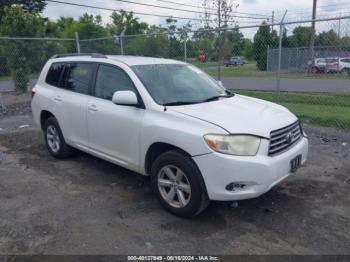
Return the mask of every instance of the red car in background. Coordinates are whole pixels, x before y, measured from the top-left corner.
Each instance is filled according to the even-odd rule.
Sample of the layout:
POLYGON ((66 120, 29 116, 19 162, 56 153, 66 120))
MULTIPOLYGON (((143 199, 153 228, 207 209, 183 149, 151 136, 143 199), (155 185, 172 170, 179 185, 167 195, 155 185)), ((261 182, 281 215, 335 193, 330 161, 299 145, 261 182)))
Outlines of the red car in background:
POLYGON ((205 62, 206 60, 206 54, 204 52, 200 52, 198 58, 199 61, 201 62, 205 62))

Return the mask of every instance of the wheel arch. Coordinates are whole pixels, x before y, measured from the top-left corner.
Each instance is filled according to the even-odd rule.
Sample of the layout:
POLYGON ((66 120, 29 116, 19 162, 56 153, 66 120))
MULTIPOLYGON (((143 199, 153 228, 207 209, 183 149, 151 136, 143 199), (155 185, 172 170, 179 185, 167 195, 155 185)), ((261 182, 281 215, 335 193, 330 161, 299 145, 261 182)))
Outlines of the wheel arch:
POLYGON ((167 143, 163 142, 155 142, 149 146, 146 153, 144 162, 144 166, 145 174, 149 175, 150 173, 151 175, 151 170, 152 164, 157 157, 166 152, 173 150, 178 150, 190 157, 192 156, 188 153, 188 152, 181 148, 172 144, 167 143))
POLYGON ((51 117, 55 117, 56 118, 50 111, 46 110, 42 110, 40 113, 40 125, 42 130, 44 128, 44 124, 47 119, 51 117))

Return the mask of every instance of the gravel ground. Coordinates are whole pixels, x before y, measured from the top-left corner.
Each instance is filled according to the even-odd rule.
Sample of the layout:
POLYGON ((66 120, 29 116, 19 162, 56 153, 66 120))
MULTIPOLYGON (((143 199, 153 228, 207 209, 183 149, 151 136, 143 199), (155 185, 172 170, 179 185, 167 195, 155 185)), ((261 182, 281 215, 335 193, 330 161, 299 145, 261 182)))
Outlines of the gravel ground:
POLYGON ((161 208, 150 190, 149 179, 83 153, 64 161, 52 159, 45 149, 40 129, 34 126, 27 106, 17 108, 19 104, 28 103, 28 98, 12 97, 5 95, 4 100, 10 110, 0 118, 0 254, 204 254, 350 254, 350 133, 339 131, 333 129, 304 126, 310 140, 310 151, 309 160, 303 168, 267 193, 256 199, 240 201, 237 208, 228 203, 213 202, 205 212, 193 219, 181 219, 170 214, 161 208))

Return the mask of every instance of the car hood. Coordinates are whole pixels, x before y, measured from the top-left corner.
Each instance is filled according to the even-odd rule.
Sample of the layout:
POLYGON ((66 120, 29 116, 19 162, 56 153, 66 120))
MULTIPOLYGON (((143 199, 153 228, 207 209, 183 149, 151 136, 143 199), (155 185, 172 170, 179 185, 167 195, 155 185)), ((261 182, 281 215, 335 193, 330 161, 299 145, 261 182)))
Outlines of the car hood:
POLYGON ((174 111, 183 114, 211 123, 225 129, 228 133, 235 134, 250 134, 269 138, 271 131, 284 127, 297 121, 297 118, 287 109, 282 106, 273 103, 258 99, 239 95, 236 95, 231 98, 222 98, 217 101, 189 105, 168 107, 168 110, 174 111))

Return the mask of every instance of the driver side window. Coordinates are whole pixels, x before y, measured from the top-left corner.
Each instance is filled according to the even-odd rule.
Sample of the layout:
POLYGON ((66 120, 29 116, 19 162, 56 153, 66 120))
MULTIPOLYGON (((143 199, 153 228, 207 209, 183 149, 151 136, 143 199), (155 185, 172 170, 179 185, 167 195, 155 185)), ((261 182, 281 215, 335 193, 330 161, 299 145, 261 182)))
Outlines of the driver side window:
POLYGON ((131 91, 135 91, 134 86, 132 82, 129 77, 123 70, 113 66, 105 65, 100 65, 97 72, 95 88, 95 96, 104 99, 111 100, 113 95, 117 91, 125 91, 129 90, 131 91))

